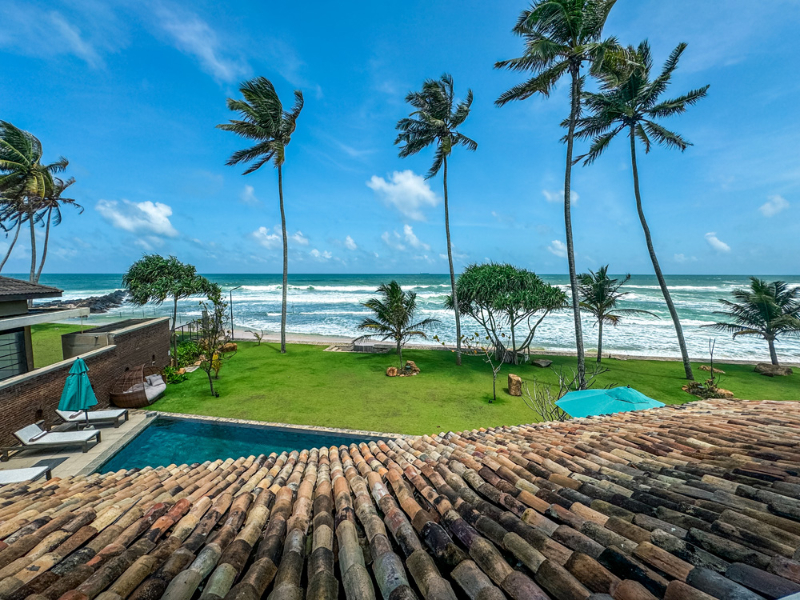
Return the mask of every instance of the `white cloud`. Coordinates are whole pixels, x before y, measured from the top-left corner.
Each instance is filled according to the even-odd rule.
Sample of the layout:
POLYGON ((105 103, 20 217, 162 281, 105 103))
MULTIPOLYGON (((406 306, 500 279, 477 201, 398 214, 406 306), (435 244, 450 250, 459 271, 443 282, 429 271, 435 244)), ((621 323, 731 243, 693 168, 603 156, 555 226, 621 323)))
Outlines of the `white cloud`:
POLYGON ((387 231, 382 234, 381 239, 391 248, 401 251, 406 249, 405 245, 402 243, 402 239, 400 235, 395 231, 391 234, 387 231))
POLYGON ((328 260, 332 258, 331 252, 327 251, 320 252, 320 251, 316 249, 312 249, 310 253, 315 259, 323 261, 328 260))
POLYGON ((386 204, 395 208, 409 219, 421 221, 425 220, 423 209, 436 206, 439 200, 423 177, 414 173, 410 170, 394 171, 390 176, 388 181, 381 177, 374 176, 365 184, 386 204))
POLYGON ((352 237, 348 235, 346 238, 344 243, 346 248, 353 251, 357 249, 357 245, 354 241, 352 237))
POLYGON ((567 249, 566 244, 558 240, 553 240, 547 248, 548 251, 557 256, 563 258, 567 256, 567 249))
POLYGON ((96 210, 114 227, 134 233, 143 233, 173 237, 177 236, 178 232, 171 223, 169 217, 173 214, 170 206, 162 203, 147 201, 135 203, 123 199, 121 203, 115 200, 101 200, 96 204, 96 210))
POLYGON ((422 241, 414 234, 413 229, 410 225, 406 224, 404 226, 404 234, 405 240, 411 247, 419 249, 430 250, 430 246, 422 241))
MULTIPOLYGON (((554 203, 563 203, 564 197, 564 190, 562 189, 559 191, 552 191, 544 189, 543 188, 542 193, 545 198, 547 202, 554 203)), ((570 194, 570 199, 571 203, 576 203, 579 199, 578 193, 571 189, 570 194)))
POLYGON ((291 235, 290 238, 292 240, 296 243, 300 245, 307 246, 309 243, 309 239, 304 236, 302 232, 298 230, 295 234, 291 235))
POLYGON ((687 257, 684 253, 678 253, 674 254, 674 258, 675 262, 681 263, 692 262, 696 262, 698 259, 694 256, 687 257))
POLYGON ((254 187, 249 185, 245 185, 240 195, 240 201, 245 204, 253 206, 260 203, 254 192, 254 187))
POLYGON ((718 238, 716 232, 709 232, 704 235, 706 240, 712 248, 718 252, 730 252, 731 249, 730 246, 718 238))
POLYGON ((166 33, 173 46, 181 52, 194 58, 198 61, 202 69, 219 81, 232 83, 249 74, 250 70, 249 66, 242 60, 230 58, 224 55, 224 50, 229 44, 221 42, 216 33, 207 23, 194 13, 175 7, 168 7, 161 4, 156 6, 153 13, 161 30, 166 33))
POLYGON ((786 199, 779 195, 773 195, 768 198, 768 201, 759 208, 760 212, 767 217, 771 217, 788 208, 790 205, 786 199))
POLYGON ((251 234, 256 241, 263 246, 269 249, 277 248, 282 243, 282 236, 277 233, 271 232, 268 228, 261 226, 251 234))

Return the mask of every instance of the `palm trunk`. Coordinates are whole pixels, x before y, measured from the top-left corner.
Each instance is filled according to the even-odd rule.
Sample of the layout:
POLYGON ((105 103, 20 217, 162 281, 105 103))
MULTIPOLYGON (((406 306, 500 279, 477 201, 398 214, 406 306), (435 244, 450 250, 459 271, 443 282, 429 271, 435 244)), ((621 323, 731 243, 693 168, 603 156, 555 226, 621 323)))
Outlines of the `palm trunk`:
POLYGON ((281 324, 281 353, 286 354, 286 329, 287 307, 288 269, 288 246, 284 205, 282 185, 282 165, 278 165, 278 172, 279 194, 282 232, 283 250, 283 268, 282 291, 281 324))
POLYGON ((601 318, 598 323, 598 338, 597 357, 597 361, 596 359, 597 364, 601 364, 602 353, 603 325, 603 321, 601 318))
POLYGON ((689 380, 694 380, 693 374, 679 317, 676 310, 658 262, 653 245, 649 228, 643 212, 640 190, 636 156, 635 135, 634 127, 630 126, 630 133, 631 155, 634 189, 638 213, 644 233, 648 250, 658 282, 666 303, 676 331, 686 377, 689 380))
POLYGON ((449 222, 449 213, 448 190, 447 179, 448 169, 447 158, 445 155, 444 160, 443 182, 444 190, 444 204, 445 218, 446 238, 453 303, 455 308, 456 338, 456 362, 459 367, 462 363, 461 354, 461 339, 460 316, 456 287, 451 244, 451 238, 449 222))
POLYGON ((17 227, 16 228, 15 235, 7 252, 5 256, 0 264, 0 272, 3 268, 9 258, 12 251, 17 241, 20 231, 22 222, 18 219, 17 227))
POLYGON ((42 255, 38 270, 36 276, 35 282, 38 283, 45 263, 47 254, 49 239, 50 226, 51 224, 52 208, 48 209, 48 210, 44 242, 42 255))
POLYGON ((579 389, 585 389, 585 362, 577 279, 575 264, 571 217, 571 175, 573 159, 574 134, 579 106, 580 89, 579 76, 579 66, 573 66, 571 70, 572 79, 571 98, 571 107, 567 139, 567 149, 564 194, 564 204, 566 239, 570 281, 574 320, 576 344, 578 377, 579 389))
POLYGON ((777 366, 779 363, 777 355, 774 344, 774 339, 768 338, 767 340, 769 348, 770 356, 772 364, 777 366))
POLYGON ((29 279, 30 283, 34 283, 36 264, 36 242, 34 218, 32 211, 28 211, 28 218, 30 227, 31 247, 31 263, 29 279))

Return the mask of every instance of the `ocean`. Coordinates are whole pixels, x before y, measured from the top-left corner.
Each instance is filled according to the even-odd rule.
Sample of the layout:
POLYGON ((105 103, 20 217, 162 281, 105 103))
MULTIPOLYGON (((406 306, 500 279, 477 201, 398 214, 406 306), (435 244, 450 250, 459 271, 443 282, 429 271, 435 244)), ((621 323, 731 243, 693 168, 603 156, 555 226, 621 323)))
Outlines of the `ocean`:
MULTIPOLYGON (((395 279, 404 289, 416 291, 420 318, 432 317, 441 320, 429 333, 449 342, 455 342, 454 316, 443 307, 444 296, 449 293, 449 276, 433 274, 406 275, 289 275, 287 331, 293 333, 357 337, 357 324, 370 313, 360 304, 373 295, 378 284, 395 279)), ((715 359, 769 360, 767 345, 761 338, 744 336, 734 339, 728 334, 717 332, 702 326, 720 319, 713 312, 720 309, 719 298, 730 298, 730 291, 748 285, 746 276, 694 275, 690 276, 671 275, 666 278, 681 319, 690 355, 702 359, 708 358, 710 339, 716 342, 715 359)), ((634 275, 624 289, 629 293, 620 303, 620 307, 647 310, 661 317, 639 316, 624 317, 618 327, 604 327, 604 352, 633 355, 676 357, 680 356, 674 329, 654 275, 634 275)), ((235 327, 278 332, 280 327, 281 275, 206 275, 226 291, 239 287, 232 294, 235 327)), ((97 274, 96 275, 42 275, 41 283, 64 289, 63 299, 72 299, 105 294, 121 288, 121 275, 97 274)), ((546 350, 569 351, 575 348, 571 311, 561 311, 547 316, 537 331, 532 348, 546 350)), ((171 305, 138 307, 127 304, 104 315, 92 315, 86 323, 103 323, 124 318, 170 314, 171 305)), ((780 360, 800 363, 800 337, 779 339, 776 345, 780 360)), ((198 298, 179 302, 179 322, 186 322, 201 316, 198 298)), ((586 349, 596 348, 597 327, 586 314, 583 319, 586 349)), ((568 290, 568 277, 564 275, 546 275, 541 279, 568 290)), ((800 276, 769 276, 766 280, 780 279, 800 287, 800 276)), ((462 331, 468 335, 477 330, 475 322, 463 322, 462 331)))

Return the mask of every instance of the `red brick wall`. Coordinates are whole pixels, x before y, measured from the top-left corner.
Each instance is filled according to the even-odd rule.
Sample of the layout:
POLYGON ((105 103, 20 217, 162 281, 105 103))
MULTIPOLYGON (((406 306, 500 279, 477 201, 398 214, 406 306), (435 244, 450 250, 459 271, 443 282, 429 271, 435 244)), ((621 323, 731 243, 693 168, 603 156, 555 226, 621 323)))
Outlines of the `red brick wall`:
MULTIPOLYGON (((99 404, 97 409, 109 406, 109 393, 115 381, 127 369, 154 361, 159 370, 168 364, 170 343, 169 320, 165 319, 142 324, 130 331, 124 331, 114 336, 115 345, 101 349, 83 357, 89 368, 89 377, 99 404)), ((43 418, 49 427, 60 422, 55 413, 68 373, 74 361, 70 360, 59 364, 57 369, 45 368, 38 376, 36 371, 0 383, 0 445, 13 445, 16 441, 12 432, 43 418)))

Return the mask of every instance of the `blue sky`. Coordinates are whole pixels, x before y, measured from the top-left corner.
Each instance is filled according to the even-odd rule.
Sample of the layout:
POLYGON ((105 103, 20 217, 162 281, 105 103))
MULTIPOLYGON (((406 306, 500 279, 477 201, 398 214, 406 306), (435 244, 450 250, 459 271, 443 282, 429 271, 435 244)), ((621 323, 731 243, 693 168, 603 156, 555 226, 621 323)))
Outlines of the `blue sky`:
MULTIPOLYGON (((73 197, 86 207, 84 214, 68 213, 54 233, 46 272, 121 272, 145 251, 173 254, 209 273, 281 271, 276 171, 269 166, 247 176, 223 163, 244 142, 214 127, 232 116, 224 104, 241 80, 260 74, 272 80, 288 105, 294 88, 304 91, 306 103, 287 154, 284 184, 290 243, 290 272, 315 273, 447 272, 440 179, 423 180, 433 153, 400 160, 394 145, 395 123, 409 112, 403 96, 429 78, 451 72, 459 97, 472 87, 476 102, 462 130, 480 144, 475 154, 457 148, 450 162, 451 225, 457 266, 488 259, 511 262, 544 273, 566 273, 562 202, 564 149, 559 124, 568 107, 563 85, 548 99, 535 99, 497 109, 492 102, 521 76, 492 69, 495 61, 520 55, 522 42, 509 32, 525 3, 461 1, 339 4, 334 3, 214 2, 63 0, 7 0, 0 5, 0 55, 4 72, 0 84, 0 117, 40 137, 47 158, 69 157, 73 197)), ((649 38, 658 65, 679 41, 689 43, 671 90, 676 94, 710 83, 709 96, 686 114, 666 122, 696 144, 684 153, 658 148, 640 160, 643 198, 662 266, 667 273, 797 274, 800 269, 800 110, 794 53, 800 4, 792 0, 705 2, 689 0, 618 0, 605 31, 627 45, 649 38)), ((627 143, 623 137, 593 167, 574 169, 574 226, 578 270, 610 263, 612 272, 652 273, 634 206, 627 143)), ((23 240, 5 271, 26 272, 30 254, 23 240)))

